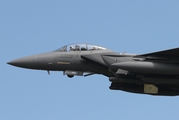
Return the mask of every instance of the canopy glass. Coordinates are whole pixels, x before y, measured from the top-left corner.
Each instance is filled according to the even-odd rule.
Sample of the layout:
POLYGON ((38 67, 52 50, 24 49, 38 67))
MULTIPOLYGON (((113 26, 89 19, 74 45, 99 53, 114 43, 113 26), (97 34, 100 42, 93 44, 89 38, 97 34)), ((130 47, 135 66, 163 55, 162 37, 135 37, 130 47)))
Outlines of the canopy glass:
POLYGON ((54 51, 57 52, 62 52, 77 51, 89 51, 100 50, 104 50, 108 49, 97 45, 85 44, 69 44, 71 45, 67 45, 60 48, 54 51))

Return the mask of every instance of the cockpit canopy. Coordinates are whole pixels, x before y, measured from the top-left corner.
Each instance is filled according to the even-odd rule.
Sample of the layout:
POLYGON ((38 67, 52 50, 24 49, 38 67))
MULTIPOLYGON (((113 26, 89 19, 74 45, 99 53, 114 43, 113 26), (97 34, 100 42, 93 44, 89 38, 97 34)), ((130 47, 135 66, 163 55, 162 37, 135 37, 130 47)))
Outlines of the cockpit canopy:
POLYGON ((71 45, 67 45, 60 48, 54 51, 57 52, 61 52, 76 51, 87 51, 102 50, 106 50, 108 49, 97 45, 85 44, 69 44, 71 45))

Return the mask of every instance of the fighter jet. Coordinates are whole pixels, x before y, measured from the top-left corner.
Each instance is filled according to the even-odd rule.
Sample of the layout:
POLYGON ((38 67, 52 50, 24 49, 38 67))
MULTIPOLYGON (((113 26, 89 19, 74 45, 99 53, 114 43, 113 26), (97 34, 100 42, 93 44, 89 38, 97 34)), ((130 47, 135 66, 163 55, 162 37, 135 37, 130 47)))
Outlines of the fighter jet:
POLYGON ((128 92, 144 94, 156 95, 171 96, 179 95, 179 48, 172 49, 168 50, 145 54, 138 55, 136 54, 131 54, 115 52, 109 49, 97 45, 85 44, 71 44, 62 47, 58 49, 51 52, 34 55, 21 58, 10 61, 8 64, 19 67, 31 69, 42 70, 46 70, 50 75, 50 71, 61 71, 70 78, 77 76, 87 76, 97 74, 101 74, 109 78, 111 84, 109 88, 112 90, 120 90, 128 92))

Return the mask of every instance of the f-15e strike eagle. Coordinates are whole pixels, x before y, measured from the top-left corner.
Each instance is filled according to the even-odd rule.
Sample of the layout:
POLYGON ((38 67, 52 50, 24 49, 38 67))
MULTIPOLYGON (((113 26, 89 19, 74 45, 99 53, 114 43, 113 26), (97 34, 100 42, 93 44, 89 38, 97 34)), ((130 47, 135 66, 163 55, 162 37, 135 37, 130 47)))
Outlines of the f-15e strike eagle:
POLYGON ((56 50, 51 52, 40 54, 35 55, 21 58, 8 62, 8 64, 24 68, 43 70, 52 71, 63 71, 67 76, 71 78, 74 76, 87 76, 95 74, 101 74, 109 78, 111 85, 109 88, 112 90, 121 90, 129 92, 145 94, 156 95, 161 95, 172 96, 179 95, 179 48, 162 51, 146 54, 139 55, 133 54, 122 53, 114 52, 111 50, 97 45, 85 44, 70 44, 72 45, 67 45, 56 50))

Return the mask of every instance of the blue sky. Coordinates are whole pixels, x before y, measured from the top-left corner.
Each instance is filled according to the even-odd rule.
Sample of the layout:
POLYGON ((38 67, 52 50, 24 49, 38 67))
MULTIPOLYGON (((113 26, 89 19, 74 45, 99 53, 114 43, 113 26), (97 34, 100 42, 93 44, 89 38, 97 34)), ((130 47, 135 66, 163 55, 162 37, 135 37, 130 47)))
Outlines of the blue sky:
POLYGON ((29 70, 10 66, 5 62, 21 57, 51 51, 70 43, 90 43, 100 45, 111 49, 117 52, 137 53, 140 54, 146 53, 179 47, 179 1, 175 0, 170 1, 164 0, 152 0, 148 1, 140 0, 135 1, 129 0, 100 0, 96 1, 88 0, 67 0, 33 0, 29 1, 19 0, 0 0, 0 45, 1 51, 0 68, 0 120, 38 120, 40 119, 47 120, 51 119, 56 120, 84 120, 101 119, 105 120, 114 119, 112 120, 121 119, 125 120, 136 119, 146 119, 144 120, 159 119, 165 120, 172 119, 179 119, 178 109, 179 107, 178 101, 179 97, 168 97, 144 95, 129 93, 121 91, 113 91, 109 90, 110 83, 107 77, 100 75, 95 75, 87 77, 76 77, 70 79, 62 74, 62 72, 52 72, 49 76, 46 71, 29 70))

